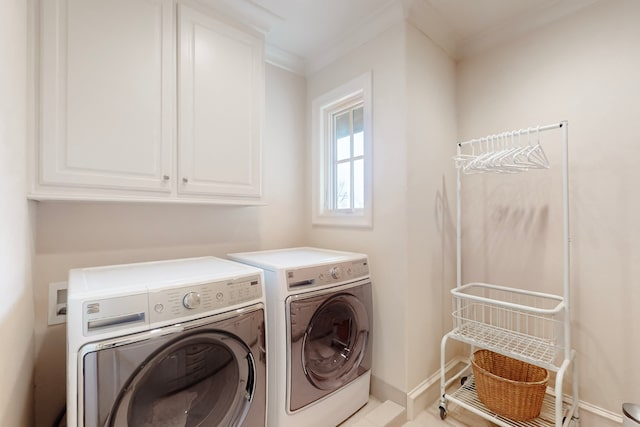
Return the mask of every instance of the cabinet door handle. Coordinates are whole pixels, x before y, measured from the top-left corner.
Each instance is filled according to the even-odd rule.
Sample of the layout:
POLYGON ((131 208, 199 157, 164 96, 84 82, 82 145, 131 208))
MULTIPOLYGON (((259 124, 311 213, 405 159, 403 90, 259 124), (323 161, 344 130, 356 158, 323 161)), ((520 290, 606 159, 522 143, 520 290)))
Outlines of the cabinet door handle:
POLYGON ((184 182, 182 183, 186 183, 184 184, 188 183, 188 178, 184 177, 183 177, 182 181, 184 182))
POLYGON ((164 181, 168 181, 170 179, 169 175, 163 175, 163 179, 164 181))

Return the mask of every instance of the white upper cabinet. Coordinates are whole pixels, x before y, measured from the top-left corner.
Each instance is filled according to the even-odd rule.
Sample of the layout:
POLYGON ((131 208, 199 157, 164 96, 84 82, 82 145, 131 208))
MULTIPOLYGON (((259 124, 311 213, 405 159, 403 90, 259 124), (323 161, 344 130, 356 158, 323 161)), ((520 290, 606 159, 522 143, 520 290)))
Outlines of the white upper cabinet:
POLYGON ((174 100, 174 42, 171 37, 173 14, 172 0, 145 0, 141 1, 119 0, 46 0, 41 3, 41 112, 39 184, 46 186, 141 190, 169 192, 173 158, 174 100))
POLYGON ((215 17, 209 10, 192 1, 193 8, 167 0, 40 0, 39 130, 34 150, 33 179, 30 197, 34 199, 151 200, 250 204, 259 201, 261 193, 261 135, 264 83, 263 37, 215 17))
POLYGON ((264 65, 262 40, 197 11, 181 5, 178 10, 179 55, 179 115, 179 160, 180 192, 187 194, 204 194, 246 196, 259 196, 261 191, 260 180, 260 143, 264 65))

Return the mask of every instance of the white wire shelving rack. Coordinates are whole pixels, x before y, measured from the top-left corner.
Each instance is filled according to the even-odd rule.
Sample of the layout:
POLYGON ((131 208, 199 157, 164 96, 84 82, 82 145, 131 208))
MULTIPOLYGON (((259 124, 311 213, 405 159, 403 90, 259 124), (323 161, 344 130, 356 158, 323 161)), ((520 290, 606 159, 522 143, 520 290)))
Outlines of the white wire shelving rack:
MULTIPOLYGON (((500 426, 507 427, 579 427, 578 406, 578 379, 575 353, 570 344, 570 310, 568 155, 568 121, 553 124, 504 133, 458 143, 456 161, 457 171, 457 282, 452 294, 454 327, 441 340, 441 398, 439 402, 440 416, 446 418, 448 402, 456 404, 500 426), (531 166, 524 157, 520 156, 521 161, 514 160, 513 152, 534 151, 534 147, 515 144, 522 136, 557 130, 562 131, 562 141, 563 279, 562 295, 535 292, 487 283, 462 283, 461 189, 463 169, 470 167, 475 172, 489 172, 512 173, 526 171, 531 166), (483 405, 477 395, 470 362, 449 378, 445 378, 446 349, 449 339, 470 344, 472 354, 475 348, 484 348, 546 369, 555 374, 555 382, 550 381, 540 415, 530 421, 514 421, 494 413, 483 405), (566 380, 571 369, 572 397, 563 397, 563 384, 566 380), (451 393, 446 392, 459 381, 460 386, 451 393), (464 154, 464 146, 471 147, 471 154, 464 154), (504 162, 511 155, 511 162, 504 162)), ((546 162, 546 156, 539 145, 538 160, 546 162)), ((549 168, 547 162, 541 168, 549 168)))

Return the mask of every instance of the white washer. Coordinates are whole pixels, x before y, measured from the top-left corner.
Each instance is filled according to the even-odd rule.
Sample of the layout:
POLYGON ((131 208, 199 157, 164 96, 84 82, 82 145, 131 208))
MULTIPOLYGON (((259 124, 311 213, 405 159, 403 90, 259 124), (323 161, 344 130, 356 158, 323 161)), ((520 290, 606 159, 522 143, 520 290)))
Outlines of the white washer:
POLYGON ((69 275, 67 341, 67 422, 69 427, 170 425, 175 426, 264 426, 266 419, 266 383, 265 302, 262 270, 215 257, 184 259, 70 270, 69 275))
POLYGON ((273 427, 321 427, 336 426, 368 402, 371 370, 372 330, 372 294, 367 255, 306 247, 281 250, 228 254, 231 259, 264 269, 267 305, 269 352, 269 393, 268 426, 273 427))

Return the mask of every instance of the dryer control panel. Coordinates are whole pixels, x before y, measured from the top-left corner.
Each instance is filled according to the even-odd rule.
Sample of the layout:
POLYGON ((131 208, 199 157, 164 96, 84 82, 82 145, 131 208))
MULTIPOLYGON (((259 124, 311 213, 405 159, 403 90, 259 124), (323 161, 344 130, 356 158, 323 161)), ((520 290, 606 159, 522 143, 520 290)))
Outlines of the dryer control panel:
POLYGON ((262 287, 260 275, 215 282, 209 282, 197 284, 191 284, 179 287, 148 292, 150 323, 161 322, 200 313, 219 312, 226 308, 262 298, 262 287))
POLYGON ((326 285, 361 279, 369 276, 369 268, 367 258, 357 260, 333 264, 321 265, 296 269, 290 269, 286 271, 287 279, 287 284, 289 289, 307 286, 317 286, 326 285))

